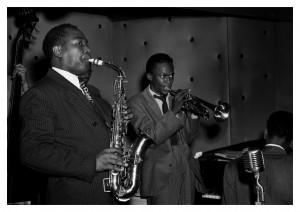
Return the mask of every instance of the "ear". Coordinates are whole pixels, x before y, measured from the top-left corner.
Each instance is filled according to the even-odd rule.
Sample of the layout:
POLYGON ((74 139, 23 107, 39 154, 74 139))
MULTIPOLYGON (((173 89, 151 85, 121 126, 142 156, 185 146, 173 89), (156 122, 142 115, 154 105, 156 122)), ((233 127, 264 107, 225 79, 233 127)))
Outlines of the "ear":
POLYGON ((153 77, 151 73, 147 73, 146 76, 149 81, 152 81, 153 77))
POLYGON ((61 46, 54 46, 52 50, 53 50, 53 55, 57 57, 61 57, 62 53, 61 55, 61 46))
POLYGON ((264 134, 264 139, 267 140, 268 136, 268 131, 265 127, 264 134))

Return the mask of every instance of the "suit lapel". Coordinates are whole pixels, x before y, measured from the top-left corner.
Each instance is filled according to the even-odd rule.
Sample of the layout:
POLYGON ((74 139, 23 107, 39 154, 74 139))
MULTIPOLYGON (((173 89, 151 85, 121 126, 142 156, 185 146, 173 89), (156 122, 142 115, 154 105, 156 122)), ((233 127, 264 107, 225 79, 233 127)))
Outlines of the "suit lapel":
POLYGON ((80 109, 84 111, 92 116, 95 116, 95 111, 91 104, 91 103, 88 102, 82 94, 79 95, 74 93, 73 91, 69 90, 60 90, 59 93, 64 99, 80 109), (86 108, 88 107, 89 109, 86 108), (83 96, 80 96, 81 95, 83 96))
MULTIPOLYGON (((152 110, 158 117, 158 118, 162 118, 163 116, 163 115, 156 101, 152 95, 149 91, 149 90, 148 86, 143 92, 143 96, 144 96, 148 104, 148 105, 152 110)), ((168 99, 169 107, 170 109, 172 106, 172 102, 173 98, 171 95, 168 99)))
POLYGON ((59 93, 64 99, 72 104, 82 110, 86 113, 93 117, 99 117, 106 122, 106 121, 102 116, 102 114, 96 111, 91 104, 77 87, 75 86, 62 76, 53 70, 51 68, 48 73, 49 78, 54 78, 55 80, 60 82, 59 83, 60 87, 56 88, 58 89, 59 93))
POLYGON ((103 118, 105 122, 108 127, 111 127, 112 118, 111 107, 107 102, 102 99, 100 94, 98 90, 97 94, 93 89, 90 89, 91 87, 88 85, 87 85, 89 89, 90 91, 90 93, 94 101, 94 104, 89 104, 93 106, 94 110, 103 118), (107 112, 108 110, 109 112, 109 113, 107 112))
POLYGON ((163 114, 162 114, 160 109, 156 101, 149 91, 148 86, 143 92, 143 96, 144 96, 148 104, 148 105, 158 118, 162 118, 163 116, 163 114))

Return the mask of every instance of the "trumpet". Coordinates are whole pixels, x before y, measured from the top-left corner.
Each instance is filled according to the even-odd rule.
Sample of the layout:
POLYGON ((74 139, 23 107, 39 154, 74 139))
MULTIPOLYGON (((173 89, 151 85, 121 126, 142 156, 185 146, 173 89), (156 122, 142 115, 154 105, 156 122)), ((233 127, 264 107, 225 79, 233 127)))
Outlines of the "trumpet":
MULTIPOLYGON (((220 122, 224 121, 229 118, 230 110, 230 106, 229 104, 224 102, 220 102, 216 105, 210 103, 188 93, 188 94, 184 97, 190 99, 182 105, 182 109, 185 111, 189 111, 198 116, 206 120, 208 120, 210 117, 208 109, 212 110, 213 111, 213 115, 216 121, 220 122)), ((181 89, 175 91, 167 87, 164 88, 169 91, 170 94, 174 96, 175 94, 182 90, 179 90, 181 89)))

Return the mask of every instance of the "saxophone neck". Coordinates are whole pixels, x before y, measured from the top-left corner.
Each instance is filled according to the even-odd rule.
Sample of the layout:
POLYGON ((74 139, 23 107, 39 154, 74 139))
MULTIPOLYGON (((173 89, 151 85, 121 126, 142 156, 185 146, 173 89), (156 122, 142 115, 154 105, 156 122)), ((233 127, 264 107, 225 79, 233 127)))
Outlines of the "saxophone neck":
POLYGON ((110 68, 116 71, 117 72, 119 77, 126 78, 125 72, 124 71, 121 67, 117 65, 112 62, 106 62, 99 59, 91 58, 87 60, 89 61, 88 62, 92 63, 93 65, 100 66, 105 66, 110 68))
POLYGON ((104 62, 104 65, 111 68, 117 72, 118 76, 124 79, 126 78, 126 76, 124 70, 119 66, 111 62, 104 62))

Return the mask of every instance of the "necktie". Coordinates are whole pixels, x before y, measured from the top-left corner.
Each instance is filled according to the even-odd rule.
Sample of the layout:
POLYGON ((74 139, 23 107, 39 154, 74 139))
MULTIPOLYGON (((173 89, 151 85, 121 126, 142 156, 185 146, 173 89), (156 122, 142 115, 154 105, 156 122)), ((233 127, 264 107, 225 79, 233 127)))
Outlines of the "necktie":
POLYGON ((169 110, 168 107, 166 99, 166 95, 164 96, 153 95, 154 98, 157 98, 161 100, 163 104, 162 105, 163 114, 164 114, 169 110))
MULTIPOLYGON (((110 130, 110 126, 104 117, 105 117, 105 115, 104 111, 100 109, 97 105, 97 103, 99 107, 99 102, 94 104, 94 102, 92 98, 86 85, 85 81, 84 81, 79 78, 80 88, 81 86, 82 91, 83 91, 85 96, 90 103, 92 103, 91 105, 93 108, 98 114, 101 119, 102 119, 103 123, 105 123, 106 127, 108 127, 110 130)), ((101 108, 101 105, 100 106, 101 108)))
MULTIPOLYGON (((153 95, 153 97, 159 99, 163 102, 162 106, 163 114, 164 114, 169 110, 168 107, 166 99, 167 95, 163 96, 153 95)), ((173 146, 177 145, 177 134, 175 133, 174 135, 170 137, 171 141, 171 145, 173 146)))
POLYGON ((84 94, 88 100, 92 103, 93 103, 93 100, 91 96, 87 87, 86 86, 85 82, 79 79, 81 89, 83 90, 84 94))

